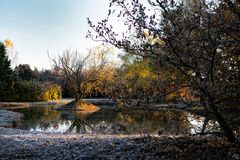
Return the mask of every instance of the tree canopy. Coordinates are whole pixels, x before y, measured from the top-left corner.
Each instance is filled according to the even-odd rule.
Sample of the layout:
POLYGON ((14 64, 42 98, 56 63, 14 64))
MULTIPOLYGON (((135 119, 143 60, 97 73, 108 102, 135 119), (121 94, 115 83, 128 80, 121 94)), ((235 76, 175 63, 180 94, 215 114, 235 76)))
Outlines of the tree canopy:
MULTIPOLYGON (((128 30, 122 37, 116 34, 113 26, 108 23, 109 17, 95 25, 89 20, 89 24, 94 33, 90 31, 87 36, 95 40, 103 41, 114 45, 132 54, 150 58, 158 65, 160 70, 168 68, 173 68, 178 75, 175 79, 170 79, 174 84, 176 91, 183 88, 188 87, 195 92, 195 96, 199 99, 198 105, 204 106, 207 113, 214 113, 216 119, 222 128, 226 136, 231 142, 235 141, 235 138, 229 127, 219 111, 223 106, 238 104, 239 100, 240 58, 239 50, 240 44, 240 5, 238 1, 225 0, 213 1, 181 1, 149 0, 147 5, 137 0, 130 1, 118 0, 111 0, 110 5, 109 16, 116 16, 112 12, 119 11, 118 17, 123 17, 128 30), (134 35, 130 34, 134 30, 134 35)), ((191 106, 191 103, 186 102, 191 106)))
POLYGON ((112 51, 108 48, 98 48, 100 47, 91 49, 85 57, 77 51, 66 50, 62 55, 59 55, 57 59, 55 58, 51 58, 52 62, 54 70, 58 70, 57 74, 62 77, 66 86, 73 94, 76 101, 77 102, 82 100, 85 96, 90 94, 95 90, 102 84, 98 82, 104 77, 101 77, 102 73, 106 71, 105 69, 107 65, 108 67, 109 61, 109 57, 108 57, 111 52, 112 51))

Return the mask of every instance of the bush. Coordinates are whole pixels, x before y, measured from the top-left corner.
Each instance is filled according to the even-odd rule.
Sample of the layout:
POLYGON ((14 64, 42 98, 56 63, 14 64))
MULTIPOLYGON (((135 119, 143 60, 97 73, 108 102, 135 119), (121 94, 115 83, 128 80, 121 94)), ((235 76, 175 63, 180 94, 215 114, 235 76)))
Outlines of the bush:
POLYGON ((21 102, 27 102, 40 101, 57 100, 61 98, 61 87, 57 85, 51 84, 46 83, 42 84, 32 81, 18 81, 15 86, 15 94, 14 101, 21 102))
POLYGON ((37 101, 41 101, 41 100, 40 96, 42 92, 42 88, 41 85, 33 81, 18 81, 15 86, 15 101, 22 102, 28 102, 37 101))
POLYGON ((50 84, 46 85, 46 86, 41 95, 41 100, 45 101, 52 100, 57 100, 61 99, 61 86, 54 84, 52 84, 48 85, 50 84))

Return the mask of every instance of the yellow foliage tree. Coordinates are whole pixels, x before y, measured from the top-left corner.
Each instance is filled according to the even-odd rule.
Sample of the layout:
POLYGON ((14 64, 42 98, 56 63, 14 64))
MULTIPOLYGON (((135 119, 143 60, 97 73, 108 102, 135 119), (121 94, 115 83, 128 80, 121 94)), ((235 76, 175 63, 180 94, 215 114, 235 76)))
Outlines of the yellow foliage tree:
POLYGON ((8 48, 14 48, 14 44, 13 43, 10 39, 7 39, 3 41, 4 45, 8 48))

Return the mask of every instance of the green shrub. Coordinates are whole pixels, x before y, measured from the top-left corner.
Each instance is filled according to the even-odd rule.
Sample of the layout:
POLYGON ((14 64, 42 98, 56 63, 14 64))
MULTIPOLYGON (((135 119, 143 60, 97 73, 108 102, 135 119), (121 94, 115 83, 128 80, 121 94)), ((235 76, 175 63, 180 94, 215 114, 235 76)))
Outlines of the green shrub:
POLYGON ((22 102, 28 102, 37 101, 41 101, 41 100, 40 96, 42 92, 42 88, 41 85, 33 81, 18 81, 15 86, 15 101, 22 102))

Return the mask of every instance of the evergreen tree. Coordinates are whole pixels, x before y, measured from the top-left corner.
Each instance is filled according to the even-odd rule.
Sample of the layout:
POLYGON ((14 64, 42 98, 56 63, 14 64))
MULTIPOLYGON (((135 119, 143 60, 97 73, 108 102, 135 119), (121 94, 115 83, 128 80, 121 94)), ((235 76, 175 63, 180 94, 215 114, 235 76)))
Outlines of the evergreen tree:
POLYGON ((14 75, 13 71, 10 66, 10 64, 11 64, 6 52, 6 50, 4 44, 0 42, 0 101, 12 101, 14 96, 14 75))

